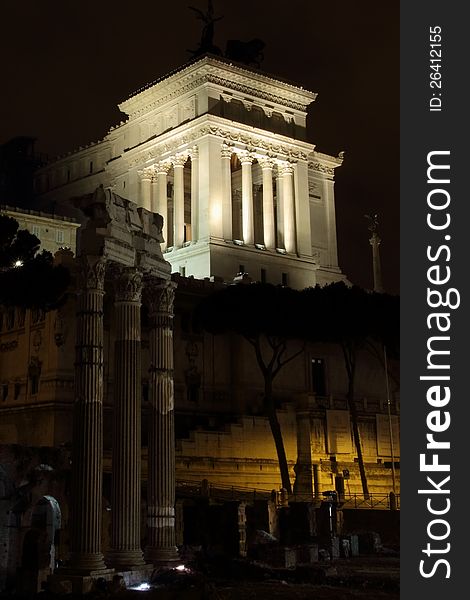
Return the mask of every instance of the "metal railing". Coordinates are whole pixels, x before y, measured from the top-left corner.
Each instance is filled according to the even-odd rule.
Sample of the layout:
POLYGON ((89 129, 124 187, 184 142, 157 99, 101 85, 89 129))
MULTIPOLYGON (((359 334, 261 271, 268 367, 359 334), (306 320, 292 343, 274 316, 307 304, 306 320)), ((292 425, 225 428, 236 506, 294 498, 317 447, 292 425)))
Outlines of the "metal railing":
MULTIPOLYGON (((222 501, 244 501, 249 503, 262 500, 266 501, 272 498, 273 490, 235 486, 220 483, 198 482, 187 480, 177 480, 176 485, 177 495, 181 497, 205 497, 222 501)), ((389 510, 391 506, 389 494, 371 494, 367 497, 362 494, 346 494, 338 496, 338 507, 347 509, 382 509, 389 510)), ((293 494, 287 499, 291 502, 311 502, 319 504, 327 499, 322 495, 308 494, 293 494)), ((400 510, 400 495, 395 495, 395 508, 400 510)))

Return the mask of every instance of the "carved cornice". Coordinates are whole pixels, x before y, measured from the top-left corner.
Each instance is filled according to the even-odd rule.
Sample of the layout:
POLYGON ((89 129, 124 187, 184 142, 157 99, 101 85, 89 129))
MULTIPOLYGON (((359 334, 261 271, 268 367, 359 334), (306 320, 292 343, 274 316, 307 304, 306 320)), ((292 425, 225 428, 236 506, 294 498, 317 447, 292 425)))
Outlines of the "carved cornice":
MULTIPOLYGON (((278 142, 270 141, 254 133, 245 132, 238 129, 216 124, 203 124, 188 132, 173 135, 170 140, 158 142, 151 148, 143 149, 132 157, 126 159, 129 168, 137 167, 150 160, 159 161, 164 156, 176 152, 180 149, 192 144, 202 137, 209 135, 218 137, 228 147, 234 144, 242 145, 250 151, 266 155, 272 158, 279 157, 297 160, 307 160, 312 151, 303 150, 288 142, 278 142)), ((172 158, 165 158, 163 163, 171 163, 172 158)), ((191 156, 191 149, 183 152, 187 156, 191 156)))
POLYGON ((129 302, 140 303, 142 291, 143 281, 141 272, 134 268, 127 268, 113 267, 113 272, 115 295, 115 302, 129 302))
POLYGON ((265 100, 275 105, 285 107, 304 112, 309 104, 315 100, 317 94, 259 73, 255 73, 237 66, 209 58, 205 58, 200 61, 147 86, 119 105, 120 110, 134 118, 169 102, 188 93, 196 88, 208 83, 240 93, 243 101, 265 100))
POLYGON ((310 169, 332 176, 334 175, 334 168, 329 167, 321 163, 317 162, 309 162, 308 165, 309 169, 310 169))

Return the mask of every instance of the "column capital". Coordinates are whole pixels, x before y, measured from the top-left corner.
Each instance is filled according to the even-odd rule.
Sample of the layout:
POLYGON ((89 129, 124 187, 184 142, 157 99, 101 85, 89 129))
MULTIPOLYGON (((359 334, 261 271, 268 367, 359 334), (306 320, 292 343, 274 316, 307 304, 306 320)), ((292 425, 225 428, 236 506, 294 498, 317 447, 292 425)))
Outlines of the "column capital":
POLYGON ((106 268, 106 258, 99 256, 81 255, 78 260, 78 283, 80 289, 93 290, 104 292, 104 284, 106 268))
POLYGON ((160 162, 155 165, 155 168, 157 175, 168 175, 169 172, 172 166, 172 164, 170 160, 166 160, 160 162))
POLYGON ((253 162, 255 157, 248 151, 246 150, 235 150, 236 153, 242 165, 252 165, 253 162))
POLYGON ((154 278, 147 278, 144 283, 143 295, 145 303, 149 311, 149 315, 152 316, 160 314, 165 314, 169 316, 173 316, 173 307, 176 288, 177 284, 171 281, 165 281, 154 278))
POLYGON ((183 168, 188 158, 188 153, 182 153, 180 154, 176 154, 173 158, 172 156, 171 161, 172 163, 174 168, 183 168))
POLYGON ((143 278, 141 272, 135 268, 113 266, 112 273, 114 282, 115 298, 115 302, 131 302, 140 303, 142 290, 143 278))
POLYGON ((275 166, 275 162, 272 158, 268 157, 258 157, 257 160, 262 170, 268 169, 269 170, 273 170, 274 166, 275 166))
POLYGON ((152 166, 146 167, 144 169, 138 170, 138 174, 142 180, 151 180, 155 174, 155 168, 152 164, 152 166))
POLYGON ((230 159, 232 155, 234 152, 234 148, 228 144, 224 143, 222 143, 221 150, 221 157, 224 159, 230 159))
POLYGON ((294 171, 294 165, 291 163, 278 163, 278 171, 280 176, 288 175, 292 175, 294 171))
POLYGON ((199 149, 197 145, 195 145, 189 149, 188 154, 189 158, 192 160, 197 159, 199 156, 199 149))
POLYGON ((369 240, 370 245, 373 246, 379 246, 381 242, 381 239, 376 232, 373 232, 371 237, 369 240))

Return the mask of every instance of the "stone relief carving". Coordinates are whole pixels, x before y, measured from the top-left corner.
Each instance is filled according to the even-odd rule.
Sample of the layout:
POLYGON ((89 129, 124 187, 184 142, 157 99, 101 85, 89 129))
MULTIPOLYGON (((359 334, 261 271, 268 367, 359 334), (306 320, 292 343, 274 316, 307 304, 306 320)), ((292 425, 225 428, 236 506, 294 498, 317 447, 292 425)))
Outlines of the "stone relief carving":
POLYGON ((334 169, 330 167, 328 167, 320 163, 314 162, 309 162, 308 164, 309 168, 313 169, 313 170, 333 176, 334 174, 334 169))
POLYGON ((193 97, 181 105, 181 121, 184 121, 192 119, 196 116, 196 107, 195 98, 193 97))
POLYGON ((57 347, 61 347, 65 344, 68 332, 67 322, 65 318, 61 309, 56 311, 56 316, 54 322, 54 340, 57 347))

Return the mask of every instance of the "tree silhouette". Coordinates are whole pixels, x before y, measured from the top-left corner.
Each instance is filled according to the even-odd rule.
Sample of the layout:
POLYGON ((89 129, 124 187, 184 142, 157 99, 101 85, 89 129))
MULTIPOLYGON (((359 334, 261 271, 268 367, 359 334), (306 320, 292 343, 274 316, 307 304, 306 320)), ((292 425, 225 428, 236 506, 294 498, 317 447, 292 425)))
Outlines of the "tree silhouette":
POLYGON ((382 293, 370 292, 356 286, 348 287, 342 281, 322 287, 318 286, 302 291, 303 299, 321 318, 314 322, 307 321, 306 326, 312 329, 306 335, 318 337, 324 342, 338 344, 341 348, 348 380, 347 400, 352 422, 354 442, 357 454, 363 492, 365 497, 369 497, 369 492, 363 457, 355 398, 355 388, 357 363, 359 351, 374 341, 385 345, 389 350, 390 355, 397 356, 399 337, 399 298, 382 293))
POLYGON ((289 348, 289 341, 296 339, 302 340, 304 336, 303 322, 298 309, 302 306, 300 292, 285 287, 256 283, 238 283, 216 292, 204 299, 196 309, 194 317, 197 324, 209 332, 217 335, 229 332, 234 332, 244 337, 253 348, 257 363, 264 381, 263 413, 268 417, 278 457, 282 485, 290 494, 292 491, 286 455, 280 426, 273 394, 273 383, 280 370, 303 352, 303 348, 295 350, 289 348))
POLYGON ((47 311, 57 307, 64 299, 66 290, 70 282, 70 275, 68 269, 60 265, 54 267, 51 253, 46 251, 38 252, 40 240, 26 230, 20 230, 18 222, 13 218, 0 214, 0 304, 6 306, 16 306, 24 308, 40 308, 47 311))

